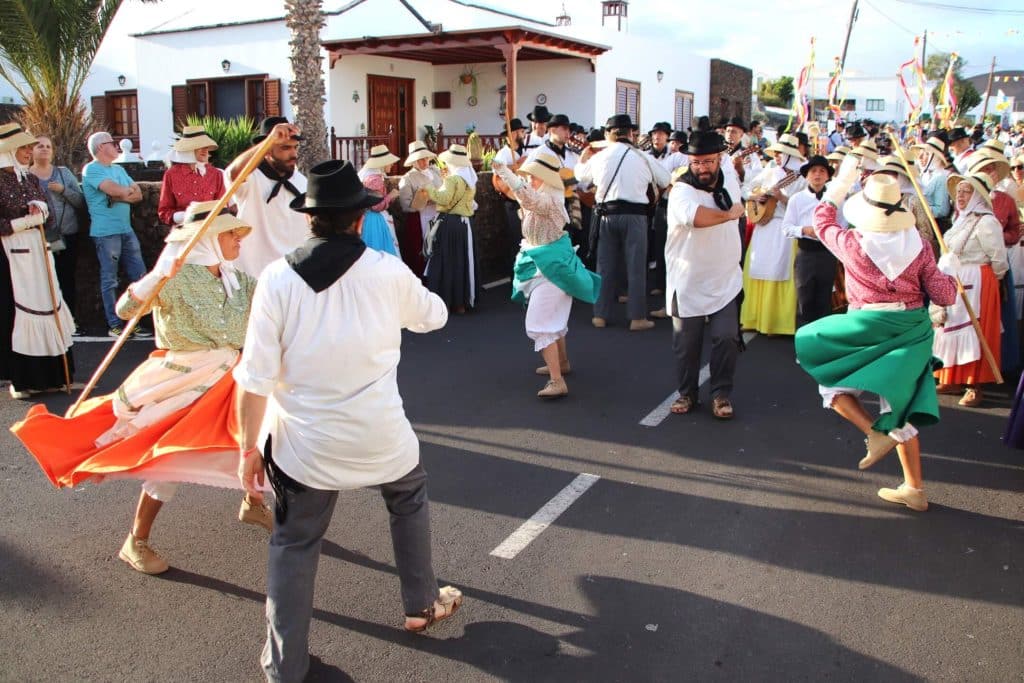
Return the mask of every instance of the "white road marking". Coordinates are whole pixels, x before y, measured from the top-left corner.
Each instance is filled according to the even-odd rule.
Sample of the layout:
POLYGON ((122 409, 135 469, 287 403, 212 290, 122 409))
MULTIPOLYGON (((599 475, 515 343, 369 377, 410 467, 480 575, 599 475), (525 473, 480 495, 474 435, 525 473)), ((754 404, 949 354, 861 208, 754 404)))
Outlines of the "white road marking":
MULTIPOLYGON (((678 391, 674 391, 653 410, 640 420, 639 424, 648 427, 658 427, 671 413, 671 406, 674 401, 680 397, 678 391)), ((704 385, 710 378, 709 363, 701 367, 698 381, 699 387, 704 385)), ((743 339, 745 344, 749 344, 757 334, 756 332, 744 332, 743 339)))
POLYGON ((601 478, 597 475, 581 473, 567 486, 493 550, 489 555, 506 559, 513 559, 534 540, 574 502, 595 483, 601 478))
POLYGON ((511 277, 507 277, 482 285, 485 290, 494 288, 511 282, 511 277))

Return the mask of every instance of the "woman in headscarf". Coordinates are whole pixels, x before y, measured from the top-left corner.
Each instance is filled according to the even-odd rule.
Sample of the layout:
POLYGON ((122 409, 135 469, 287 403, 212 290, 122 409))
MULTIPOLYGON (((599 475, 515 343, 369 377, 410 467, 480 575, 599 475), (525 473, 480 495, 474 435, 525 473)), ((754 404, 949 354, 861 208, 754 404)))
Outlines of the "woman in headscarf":
POLYGON ((435 204, 429 201, 420 209, 413 208, 413 199, 417 192, 428 187, 439 188, 443 185, 441 174, 430 162, 438 156, 429 150, 424 142, 416 140, 408 144, 408 156, 403 164, 410 169, 399 181, 399 201, 405 216, 405 227, 400 244, 403 261, 418 275, 422 276, 424 272, 423 243, 428 231, 429 225, 438 212, 435 204))
MULTIPOLYGON (((991 211, 991 180, 986 173, 976 172, 964 176, 954 175, 949 180, 949 193, 955 198, 956 220, 944 237, 949 251, 959 257, 960 267, 956 273, 963 284, 997 366, 1000 362, 1001 348, 1000 281, 1009 268, 1001 226, 991 211)), ((981 347, 963 302, 959 298, 951 305, 931 305, 932 320, 937 325, 933 352, 944 364, 936 373, 939 394, 955 394, 965 390, 959 404, 966 407, 976 407, 982 403, 981 384, 995 381, 995 376, 982 354, 981 347)))
MULTIPOLYGON (((135 570, 153 575, 168 570, 168 563, 149 546, 150 530, 160 509, 174 495, 179 481, 237 489, 238 425, 235 412, 233 369, 242 347, 256 280, 232 266, 251 227, 234 216, 220 214, 179 267, 181 249, 197 232, 217 202, 190 204, 181 227, 170 232, 167 245, 154 270, 129 287, 117 304, 117 315, 126 320, 137 314, 166 279, 151 305, 155 323, 157 351, 132 372, 115 393, 86 401, 76 415, 67 419, 48 413, 43 405, 34 406, 23 421, 11 427, 56 487, 75 486, 84 481, 98 482, 106 477, 140 479, 144 481, 131 530, 118 555, 135 570)), ((272 516, 262 501, 246 495, 238 514, 240 521, 272 529, 272 516)))
POLYGON ((210 154, 219 147, 202 126, 185 126, 182 131, 181 137, 174 143, 166 161, 168 169, 163 176, 158 208, 158 216, 161 222, 167 225, 181 225, 185 211, 192 202, 201 202, 219 199, 226 191, 223 172, 209 163, 210 154))
POLYGON ((545 365, 536 369, 537 374, 549 376, 549 380, 537 395, 546 399, 560 398, 569 392, 563 376, 571 371, 567 352, 566 337, 573 296, 589 303, 595 303, 600 290, 601 277, 587 270, 576 254, 564 226, 569 222, 564 200, 564 184, 559 173, 560 160, 552 154, 541 150, 519 170, 529 177, 529 181, 512 173, 506 165, 492 162, 492 168, 511 189, 523 210, 521 247, 514 269, 512 300, 520 303, 527 302, 526 335, 534 341, 534 350, 540 352, 545 365))
POLYGON ((74 372, 71 349, 75 323, 63 299, 44 232, 52 225, 46 198, 37 178, 27 171, 37 139, 14 123, 0 125, 0 237, 3 247, 0 257, 0 380, 9 380, 11 397, 22 399, 33 393, 64 389, 74 372))
POLYGON ((926 297, 943 306, 953 303, 957 292, 951 274, 958 266, 956 255, 946 254, 937 263, 931 249, 916 229, 913 215, 902 205, 898 182, 880 173, 866 179, 863 191, 851 197, 842 211, 852 230, 842 229, 836 215, 858 174, 857 160, 847 157, 814 213, 814 230, 820 240, 845 265, 848 313, 829 316, 799 328, 794 341, 800 367, 818 382, 824 407, 835 411, 865 434, 866 455, 859 461, 859 469, 867 469, 896 448, 905 480, 896 488, 881 488, 877 494, 884 500, 922 512, 929 505, 923 487, 918 428, 938 422, 938 401, 931 372, 933 332, 925 305, 926 297), (877 420, 866 411, 859 397, 865 390, 879 395, 881 410, 877 420))
POLYGON ((878 159, 878 169, 873 173, 891 176, 899 184, 901 195, 901 204, 915 217, 915 224, 921 237, 932 246, 933 252, 938 250, 938 244, 926 210, 922 207, 917 197, 912 183, 902 163, 897 156, 891 155, 878 159))
POLYGON ((470 221, 477 205, 474 199, 477 177, 464 146, 455 143, 438 157, 447 166, 442 188, 427 187, 420 191, 436 204, 439 215, 432 223, 424 245, 424 252, 428 259, 425 275, 428 289, 438 294, 454 313, 460 314, 475 306, 478 268, 472 228, 470 221))
POLYGON ((398 243, 392 218, 387 210, 389 203, 400 195, 397 189, 386 192, 386 181, 388 173, 398 157, 391 153, 385 145, 379 145, 371 148, 370 154, 358 175, 364 186, 371 192, 382 197, 382 200, 370 208, 366 214, 363 226, 362 238, 368 247, 398 257, 398 243))

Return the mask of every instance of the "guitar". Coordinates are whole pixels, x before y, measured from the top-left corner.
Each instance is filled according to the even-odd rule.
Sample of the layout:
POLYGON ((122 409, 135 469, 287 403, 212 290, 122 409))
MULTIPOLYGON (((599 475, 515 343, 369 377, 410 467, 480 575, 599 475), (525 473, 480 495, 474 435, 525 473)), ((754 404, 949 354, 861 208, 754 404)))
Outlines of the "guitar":
MULTIPOLYGON (((492 173, 491 179, 493 188, 499 193, 511 200, 516 200, 514 194, 506 183, 501 179, 497 173, 492 173)), ((513 173, 517 173, 519 169, 525 161, 525 155, 507 167, 513 173)))
POLYGON ((787 171, 787 175, 769 188, 759 188, 753 191, 750 198, 745 203, 745 210, 748 224, 763 225, 772 220, 778 203, 777 197, 771 196, 775 191, 787 186, 800 179, 800 175, 791 171, 787 171))

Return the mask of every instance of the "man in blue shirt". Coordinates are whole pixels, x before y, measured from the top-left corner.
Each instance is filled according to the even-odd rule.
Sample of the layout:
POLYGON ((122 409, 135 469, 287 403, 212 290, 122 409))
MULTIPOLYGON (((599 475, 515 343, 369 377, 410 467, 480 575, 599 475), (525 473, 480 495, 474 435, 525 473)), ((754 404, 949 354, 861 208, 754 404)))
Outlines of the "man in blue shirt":
MULTIPOLYGON (((99 262, 101 296, 110 336, 120 336, 123 324, 116 314, 119 263, 123 266, 129 281, 134 282, 142 278, 146 272, 139 242, 130 224, 130 205, 142 200, 142 192, 123 168, 113 163, 120 151, 108 132, 97 132, 90 136, 87 143, 93 161, 84 166, 82 187, 91 219, 90 235, 93 240, 99 262)), ((137 329, 138 336, 150 336, 148 332, 137 329)))

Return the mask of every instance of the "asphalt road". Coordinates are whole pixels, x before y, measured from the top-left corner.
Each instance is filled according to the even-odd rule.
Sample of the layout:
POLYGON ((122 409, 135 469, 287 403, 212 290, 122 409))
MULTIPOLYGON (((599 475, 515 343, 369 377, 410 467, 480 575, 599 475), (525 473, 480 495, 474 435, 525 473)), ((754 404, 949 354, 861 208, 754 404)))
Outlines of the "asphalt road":
MULTIPOLYGON (((674 388, 668 322, 645 334, 589 327, 590 308, 577 304, 571 324, 569 398, 553 403, 538 402, 537 358, 524 334, 522 313, 502 287, 488 292, 479 311, 453 320, 440 333, 407 336, 399 379, 407 410, 420 437, 430 481, 436 571, 440 581, 460 586, 468 598, 459 616, 423 637, 404 633, 385 508, 373 490, 344 493, 324 545, 311 636, 317 681, 577 681, 1022 680, 1024 609, 1024 455, 999 443, 1009 406, 1005 389, 981 409, 965 410, 943 396, 943 422, 923 432, 924 470, 932 509, 921 515, 882 502, 874 492, 900 480, 895 455, 863 474, 855 468, 863 449, 854 429, 821 408, 814 384, 794 363, 791 339, 756 337, 740 360, 733 423, 715 422, 706 408, 647 427, 639 424, 674 388), (512 560, 489 554, 582 472, 601 477, 512 560)), ((115 482, 57 491, 8 432, 0 436, 0 681, 258 681, 262 625, 266 534, 236 521, 239 492, 185 486, 159 517, 152 541, 175 568, 158 578, 134 573, 117 559, 139 489, 134 482, 115 482)), ((99 388, 108 392, 143 358, 151 343, 131 342, 99 388)), ((83 381, 109 345, 89 342, 75 347, 83 381)), ((28 405, 3 394, 0 415, 7 425, 21 417, 28 405)), ((50 409, 64 411, 68 397, 46 397, 50 409)))

